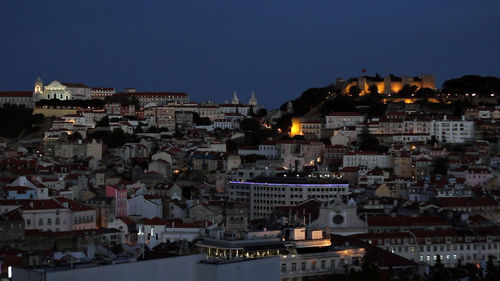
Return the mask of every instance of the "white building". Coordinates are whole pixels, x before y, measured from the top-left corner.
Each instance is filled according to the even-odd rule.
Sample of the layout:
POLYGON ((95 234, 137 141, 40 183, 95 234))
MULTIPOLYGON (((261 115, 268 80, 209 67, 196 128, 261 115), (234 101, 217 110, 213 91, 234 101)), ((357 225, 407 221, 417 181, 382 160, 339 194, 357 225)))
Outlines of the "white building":
POLYGON ((441 142, 458 143, 462 143, 470 141, 474 139, 474 121, 467 121, 464 116, 459 120, 449 118, 445 115, 442 120, 433 120, 431 123, 431 136, 435 136, 437 140, 441 142))
POLYGON ((23 218, 25 222, 25 230, 56 231, 69 231, 73 230, 71 216, 71 211, 63 206, 61 203, 53 199, 44 199, 40 200, 4 200, 0 201, 0 209, 4 213, 21 207, 23 218))
POLYGON ((254 179, 247 181, 230 181, 227 186, 227 195, 230 200, 242 202, 248 204, 250 213, 250 219, 261 218, 268 216, 272 213, 277 206, 290 206, 311 198, 315 198, 321 201, 327 201, 348 194, 348 184, 344 183, 338 183, 331 180, 324 180, 309 178, 303 178, 295 177, 290 175, 288 178, 264 177, 254 179))
POLYGON ((16 105, 23 105, 27 108, 32 108, 34 107, 33 94, 32 92, 0 92, 0 108, 4 106, 5 104, 16 105))
POLYGON ((81 83, 72 83, 60 82, 56 80, 45 86, 43 92, 39 93, 40 99, 45 99, 74 100, 78 100, 76 99, 85 100, 90 99, 91 95, 91 88, 81 83))
POLYGON ((162 217, 162 207, 161 198, 152 196, 144 195, 137 195, 127 200, 127 216, 133 215, 151 219, 155 217, 162 217))
POLYGON ((107 97, 110 97, 116 94, 115 89, 113 88, 97 87, 99 88, 92 88, 90 92, 90 95, 91 99, 99 99, 103 100, 107 97))
POLYGON ((325 116, 325 122, 326 120, 325 128, 330 129, 334 129, 339 128, 345 126, 354 126, 364 121, 364 116, 361 114, 357 112, 335 112, 325 116))
POLYGON ((365 166, 369 169, 374 169, 375 167, 382 168, 390 168, 390 156, 383 154, 377 154, 374 152, 350 152, 343 156, 343 167, 350 167, 365 166))
POLYGON ((228 119, 215 119, 213 124, 212 125, 214 129, 226 129, 233 130, 234 128, 233 124, 234 122, 232 120, 228 119))
POLYGON ((463 264, 469 263, 476 264, 484 264, 488 260, 488 256, 492 255, 496 259, 500 258, 500 242, 495 229, 457 230, 452 229, 430 230, 410 230, 402 232, 390 233, 371 233, 355 235, 354 236, 371 244, 416 262, 422 262, 432 266, 436 263, 438 254, 440 255, 441 263, 445 266, 454 266, 460 262, 463 264))
POLYGON ((40 199, 48 199, 49 197, 49 188, 37 181, 37 180, 33 178, 29 178, 25 176, 19 176, 18 178, 9 184, 6 185, 9 186, 17 186, 28 187, 36 190, 37 197, 35 198, 40 199))

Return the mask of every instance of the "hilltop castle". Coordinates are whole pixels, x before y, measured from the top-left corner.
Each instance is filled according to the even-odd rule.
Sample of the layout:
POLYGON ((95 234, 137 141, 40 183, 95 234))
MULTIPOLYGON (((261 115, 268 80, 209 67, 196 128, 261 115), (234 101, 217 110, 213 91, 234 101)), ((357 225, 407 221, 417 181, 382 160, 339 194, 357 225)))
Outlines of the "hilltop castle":
POLYGON ((341 78, 336 79, 336 89, 342 89, 343 93, 348 93, 352 86, 357 86, 361 91, 360 95, 368 94, 370 86, 376 86, 380 94, 398 93, 405 85, 418 87, 416 88, 426 88, 435 89, 435 75, 422 75, 413 77, 409 76, 402 76, 402 77, 390 75, 382 77, 377 74, 376 76, 362 76, 358 78, 350 78, 347 82, 341 78))

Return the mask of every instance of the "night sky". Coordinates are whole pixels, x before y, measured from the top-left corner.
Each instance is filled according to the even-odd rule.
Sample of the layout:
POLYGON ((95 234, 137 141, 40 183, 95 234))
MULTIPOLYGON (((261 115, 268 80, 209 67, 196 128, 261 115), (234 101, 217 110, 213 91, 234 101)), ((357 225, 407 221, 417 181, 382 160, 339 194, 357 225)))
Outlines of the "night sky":
POLYGON ((187 92, 193 101, 213 100, 219 102, 230 99, 234 90, 243 102, 248 102, 251 91, 255 91, 258 101, 271 108, 298 96, 307 88, 326 86, 339 77, 347 78, 362 75, 361 70, 366 67, 368 75, 393 73, 399 75, 435 74, 439 88, 444 80, 468 74, 500 76, 500 1, 423 0, 415 1, 388 0, 346 1, 300 1, 296 0, 238 1, 195 0, 185 1, 88 1, 36 1, 0 0, 0 91, 13 90, 31 90, 37 74, 41 74, 45 84, 54 80, 69 82, 81 82, 93 87, 115 87, 119 92, 126 87, 134 87, 139 91, 174 91, 187 92))

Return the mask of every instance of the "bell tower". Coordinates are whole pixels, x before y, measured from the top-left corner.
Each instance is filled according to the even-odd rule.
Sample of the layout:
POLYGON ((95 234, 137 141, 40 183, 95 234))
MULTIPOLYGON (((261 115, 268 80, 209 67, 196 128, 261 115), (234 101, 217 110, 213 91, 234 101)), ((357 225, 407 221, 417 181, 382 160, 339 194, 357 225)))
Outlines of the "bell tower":
POLYGON ((233 92, 233 97, 231 103, 234 104, 239 104, 240 102, 237 96, 237 93, 235 92, 233 92))
POLYGON ((253 91, 251 94, 251 97, 249 101, 249 105, 256 106, 257 106, 257 100, 255 96, 255 94, 253 91))
POLYGON ((43 93, 43 82, 40 76, 41 75, 38 75, 36 80, 34 84, 33 100, 36 102, 40 100, 43 93))

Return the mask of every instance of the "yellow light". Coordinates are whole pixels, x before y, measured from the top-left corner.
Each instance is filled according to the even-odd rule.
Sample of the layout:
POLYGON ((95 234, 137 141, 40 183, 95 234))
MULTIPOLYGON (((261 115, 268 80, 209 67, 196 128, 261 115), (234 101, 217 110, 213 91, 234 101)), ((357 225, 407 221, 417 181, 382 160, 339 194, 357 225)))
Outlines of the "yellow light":
POLYGON ((296 135, 302 135, 301 128, 301 123, 300 118, 292 118, 292 123, 291 132, 290 130, 289 136, 292 137, 296 135))

